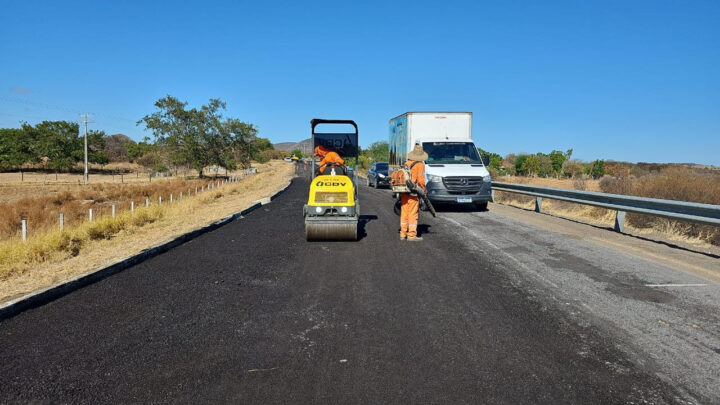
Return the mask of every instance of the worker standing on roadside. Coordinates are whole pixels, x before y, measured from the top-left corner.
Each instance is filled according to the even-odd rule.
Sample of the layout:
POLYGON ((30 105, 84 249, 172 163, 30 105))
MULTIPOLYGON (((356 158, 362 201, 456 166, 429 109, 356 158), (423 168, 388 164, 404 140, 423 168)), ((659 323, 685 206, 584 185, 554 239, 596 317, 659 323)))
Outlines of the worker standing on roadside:
MULTIPOLYGON (((419 205, 419 199, 416 193, 401 193, 401 220, 400 239, 403 240, 407 238, 408 241, 419 241, 423 238, 417 235, 419 205)), ((408 159, 405 163, 405 169, 409 171, 411 182, 424 191, 426 190, 425 179, 425 166, 424 161, 428 159, 428 155, 423 149, 421 145, 415 145, 414 149, 408 154, 408 159)))
POLYGON ((315 148, 314 152, 314 156, 318 156, 322 159, 319 164, 317 172, 320 175, 325 174, 325 169, 333 165, 340 168, 336 174, 344 174, 344 168, 341 167, 344 165, 344 160, 335 152, 327 149, 321 145, 315 148))

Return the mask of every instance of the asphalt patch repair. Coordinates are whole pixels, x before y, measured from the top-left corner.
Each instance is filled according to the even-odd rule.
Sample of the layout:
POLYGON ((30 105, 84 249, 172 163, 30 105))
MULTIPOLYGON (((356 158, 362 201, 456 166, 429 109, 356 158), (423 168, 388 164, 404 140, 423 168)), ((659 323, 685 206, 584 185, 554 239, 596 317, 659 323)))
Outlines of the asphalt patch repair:
POLYGON ((0 323, 0 402, 327 402, 587 403, 672 402, 679 395, 653 375, 654 369, 640 369, 621 356, 607 336, 592 328, 580 326, 512 284, 499 267, 482 259, 458 242, 451 224, 425 216, 420 221, 432 230, 422 243, 412 244, 397 240, 397 218, 386 190, 359 189, 365 237, 357 242, 306 243, 301 213, 308 187, 307 179, 297 179, 289 189, 265 208, 97 283, 0 323))

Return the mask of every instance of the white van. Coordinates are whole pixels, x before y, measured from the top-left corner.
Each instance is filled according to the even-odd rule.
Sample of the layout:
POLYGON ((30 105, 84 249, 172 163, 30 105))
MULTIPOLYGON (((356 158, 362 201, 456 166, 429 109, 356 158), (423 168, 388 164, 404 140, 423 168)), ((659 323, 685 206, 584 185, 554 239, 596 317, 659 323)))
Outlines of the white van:
POLYGON ((389 168, 390 174, 402 166, 406 160, 408 153, 419 143, 429 156, 426 162, 426 182, 429 200, 434 203, 473 204, 480 210, 485 210, 491 198, 491 178, 486 166, 488 162, 483 162, 472 139, 472 112, 408 112, 389 120, 389 168))

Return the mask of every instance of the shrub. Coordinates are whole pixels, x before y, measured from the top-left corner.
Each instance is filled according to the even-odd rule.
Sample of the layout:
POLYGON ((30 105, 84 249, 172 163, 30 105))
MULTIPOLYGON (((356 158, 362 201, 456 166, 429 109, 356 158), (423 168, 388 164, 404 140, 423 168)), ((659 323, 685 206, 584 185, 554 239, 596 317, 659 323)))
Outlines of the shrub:
POLYGON ((629 178, 621 178, 603 177, 599 183, 600 188, 602 192, 615 194, 630 195, 634 195, 633 181, 629 178))
POLYGON ((576 178, 573 182, 573 188, 576 190, 581 190, 583 191, 587 190, 587 180, 583 177, 581 176, 576 178))
POLYGON ((590 175, 595 179, 602 178, 605 174, 604 161, 602 160, 595 160, 592 164, 590 171, 590 175))
POLYGON ((564 176, 572 178, 576 178, 581 176, 583 174, 584 168, 583 164, 577 160, 568 160, 563 163, 563 167, 562 171, 564 176))

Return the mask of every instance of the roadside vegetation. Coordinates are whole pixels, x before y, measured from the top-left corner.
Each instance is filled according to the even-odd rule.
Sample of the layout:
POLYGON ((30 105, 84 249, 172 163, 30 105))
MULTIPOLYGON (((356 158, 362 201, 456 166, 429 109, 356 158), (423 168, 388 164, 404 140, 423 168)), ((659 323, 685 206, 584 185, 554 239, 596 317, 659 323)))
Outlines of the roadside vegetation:
POLYGON ((294 165, 281 161, 274 160, 266 164, 258 164, 258 174, 250 175, 236 182, 227 182, 220 187, 216 186, 199 194, 188 197, 170 202, 168 196, 170 192, 186 189, 190 185, 181 183, 163 184, 161 188, 153 188, 145 191, 164 196, 162 205, 155 197, 149 207, 137 203, 133 213, 126 204, 113 218, 107 211, 90 222, 84 218, 80 221, 68 222, 62 231, 55 221, 43 230, 34 232, 25 244, 18 238, 0 240, 0 302, 4 301, 108 264, 179 235, 208 224, 248 207, 255 201, 271 194, 287 184, 294 174, 294 165))
MULTIPOLYGON (((141 166, 144 171, 157 174, 182 171, 186 174, 191 169, 193 174, 204 177, 207 167, 220 167, 231 170, 248 167, 252 161, 263 163, 272 159, 288 156, 286 152, 274 151, 270 140, 259 137, 256 125, 235 118, 222 116, 227 104, 218 99, 211 99, 208 104, 195 108, 189 108, 187 103, 171 96, 166 96, 155 103, 155 111, 141 118, 137 124, 152 132, 152 136, 137 142, 123 134, 106 135, 105 131, 92 129, 88 130, 88 161, 93 164, 94 172, 128 172, 120 163, 131 163, 141 166)), ((22 123, 19 128, 0 128, 0 171, 38 171, 48 173, 81 172, 84 158, 84 140, 78 123, 69 121, 44 121, 35 125, 22 123)))
POLYGON ((87 184, 83 181, 84 141, 78 123, 68 121, 44 121, 34 125, 23 123, 17 128, 0 128, 0 298, 26 292, 103 265, 151 246, 240 210, 286 184, 293 173, 292 165, 276 160, 288 156, 287 152, 275 151, 269 140, 259 137, 257 126, 237 118, 224 116, 226 104, 214 98, 205 105, 194 108, 172 96, 167 96, 154 103, 154 110, 137 122, 153 135, 137 142, 122 134, 106 135, 103 130, 88 130, 88 158, 91 174, 87 184), (27 225, 27 240, 23 242, 21 232, 23 219, 27 225), (260 172, 246 177, 249 167, 260 172), (64 228, 60 229, 60 214, 64 215, 64 228), (238 182, 224 181, 231 178, 244 178, 238 182), (89 220, 91 208, 93 220, 89 220))
MULTIPOLYGON (((720 169, 706 166, 686 164, 663 164, 616 162, 611 161, 579 162, 566 159, 561 170, 555 170, 517 173, 512 154, 501 161, 509 170, 496 166, 491 168, 497 181, 517 182, 550 187, 563 188, 664 199, 720 205, 720 169), (515 175, 500 175, 504 171, 515 175)), ((678 240, 705 243, 720 246, 720 231, 717 227, 638 214, 628 213, 625 222, 634 232, 645 233, 656 232, 669 235, 678 240)), ((605 226, 613 226, 615 211, 566 202, 544 199, 543 210, 549 213, 565 217, 589 221, 605 226)), ((517 194, 496 192, 496 201, 531 208, 534 198, 517 194)))

